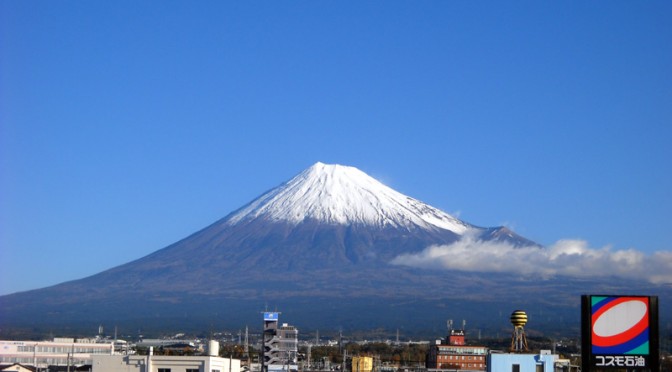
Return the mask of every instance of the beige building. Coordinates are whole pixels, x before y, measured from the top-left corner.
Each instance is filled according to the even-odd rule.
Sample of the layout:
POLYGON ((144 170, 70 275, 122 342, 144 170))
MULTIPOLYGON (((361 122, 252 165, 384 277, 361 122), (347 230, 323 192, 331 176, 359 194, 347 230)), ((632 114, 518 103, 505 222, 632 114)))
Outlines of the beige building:
POLYGON ((93 357, 92 372, 117 372, 121 371, 126 372, 241 372, 241 367, 240 360, 236 359, 216 357, 212 356, 174 356, 152 355, 147 356, 133 355, 97 355, 93 357))
POLYGON ((45 368, 50 365, 74 365, 92 364, 92 355, 111 355, 114 351, 114 347, 113 343, 102 343, 80 342, 70 338, 56 338, 52 341, 0 341, 0 364, 9 364, 18 363, 25 366, 34 366, 40 368, 45 368))

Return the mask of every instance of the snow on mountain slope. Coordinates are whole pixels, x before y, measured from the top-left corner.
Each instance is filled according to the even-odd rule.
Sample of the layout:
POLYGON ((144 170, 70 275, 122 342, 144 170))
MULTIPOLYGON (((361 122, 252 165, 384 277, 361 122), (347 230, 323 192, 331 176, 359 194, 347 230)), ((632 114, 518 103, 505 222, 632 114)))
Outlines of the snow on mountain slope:
POLYGON ((261 218, 297 224, 305 220, 316 220, 324 223, 345 225, 358 224, 378 227, 444 229, 462 235, 468 231, 476 228, 444 212, 398 192, 388 187, 356 168, 348 166, 323 164, 318 162, 287 182, 263 195, 229 216, 226 223, 232 225, 242 221, 261 218))

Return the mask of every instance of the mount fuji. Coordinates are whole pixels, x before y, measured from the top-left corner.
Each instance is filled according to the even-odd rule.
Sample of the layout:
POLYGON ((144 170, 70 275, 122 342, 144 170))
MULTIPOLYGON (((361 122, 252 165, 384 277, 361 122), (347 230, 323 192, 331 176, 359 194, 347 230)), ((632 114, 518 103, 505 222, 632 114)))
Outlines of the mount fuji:
POLYGON ((503 227, 486 229, 473 226, 431 206, 393 190, 354 167, 322 164, 318 162, 286 183, 268 192, 241 209, 225 218, 226 225, 234 226, 242 222, 259 219, 292 224, 296 226, 303 223, 365 227, 369 229, 434 232, 455 237, 460 237, 468 233, 475 233, 484 239, 505 239, 517 245, 534 245, 535 243, 515 235, 503 227))
POLYGON ((447 245, 465 238, 503 242, 515 246, 540 246, 504 227, 477 227, 388 187, 353 167, 316 163, 296 176, 211 225, 175 243, 139 259, 89 277, 44 288, 0 297, 0 336, 9 330, 93 329, 103 323, 133 330, 202 329, 216 327, 237 327, 258 322, 259 312, 269 305, 283 312, 283 318, 305 328, 326 328, 435 327, 443 323, 446 316, 481 318, 483 328, 507 326, 512 301, 545 311, 545 316, 563 318, 570 323, 578 319, 578 313, 568 317, 567 313, 578 306, 578 293, 585 289, 585 283, 567 280, 543 284, 500 274, 491 274, 424 270, 392 263, 400 256, 419 252, 432 245, 447 245), (547 311, 549 301, 561 304, 547 311), (555 295, 539 296, 550 291, 555 295))
MULTIPOLYGON (((290 277, 299 279, 318 269, 341 271, 354 268, 358 270, 387 267, 390 261, 401 254, 416 252, 434 244, 450 244, 468 234, 486 240, 503 240, 515 245, 536 245, 504 227, 482 228, 463 222, 444 212, 395 191, 353 167, 316 163, 287 182, 267 192, 240 209, 187 238, 137 261, 110 270, 103 275, 137 276, 138 280, 132 286, 156 289, 157 284, 146 280, 148 274, 165 282, 185 281, 201 284, 200 280, 207 270, 209 276, 222 278, 217 291, 225 292, 221 282, 229 284, 244 279, 249 282, 252 277, 277 284, 290 277)), ((190 292, 206 291, 205 287, 188 285, 190 292)), ((293 281, 287 284, 290 288, 296 285, 293 281)))

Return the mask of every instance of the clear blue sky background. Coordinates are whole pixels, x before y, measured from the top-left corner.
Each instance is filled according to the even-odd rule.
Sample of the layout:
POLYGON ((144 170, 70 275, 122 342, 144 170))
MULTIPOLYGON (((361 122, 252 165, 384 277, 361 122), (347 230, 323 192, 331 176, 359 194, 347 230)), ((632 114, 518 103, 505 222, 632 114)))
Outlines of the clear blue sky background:
POLYGON ((42 287, 87 276, 149 254, 210 224, 318 161, 356 166, 399 191, 481 226, 507 225, 529 238, 547 245, 566 238, 584 239, 593 247, 635 248, 648 253, 672 249, 669 228, 672 202, 672 1, 579 1, 545 2, 399 1, 337 2, 317 1, 215 2, 161 1, 6 1, 0 2, 0 262, 0 294, 42 287))

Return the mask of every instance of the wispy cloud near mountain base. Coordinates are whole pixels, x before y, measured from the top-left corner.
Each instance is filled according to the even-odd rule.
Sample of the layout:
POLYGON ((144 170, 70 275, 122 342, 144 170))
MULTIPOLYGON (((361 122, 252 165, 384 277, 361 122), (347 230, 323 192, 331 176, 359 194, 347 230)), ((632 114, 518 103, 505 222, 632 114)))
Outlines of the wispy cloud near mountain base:
POLYGON ((648 255, 635 249, 614 250, 610 247, 592 248, 584 240, 561 240, 547 248, 531 247, 516 247, 505 242, 479 240, 467 234, 460 240, 452 244, 431 246, 416 254, 403 254, 392 260, 391 264, 424 268, 454 270, 473 272, 487 272, 510 273, 548 278, 556 276, 567 276, 580 278, 605 277, 617 276, 623 278, 645 280, 655 284, 665 284, 672 283, 672 252, 661 251, 648 255))

